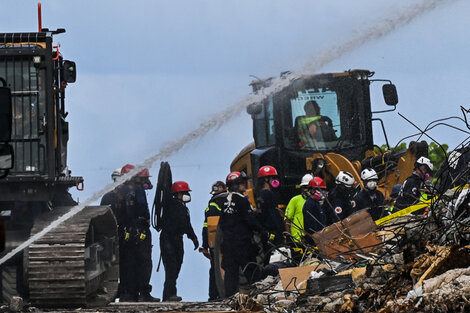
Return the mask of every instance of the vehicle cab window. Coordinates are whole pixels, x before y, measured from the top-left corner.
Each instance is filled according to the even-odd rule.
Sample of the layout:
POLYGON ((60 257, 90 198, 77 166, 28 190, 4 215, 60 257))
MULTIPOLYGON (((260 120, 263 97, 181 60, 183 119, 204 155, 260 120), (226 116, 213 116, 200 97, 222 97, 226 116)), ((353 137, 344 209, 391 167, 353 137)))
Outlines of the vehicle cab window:
POLYGON ((326 149, 332 145, 336 145, 336 142, 341 135, 340 113, 338 107, 338 98, 336 92, 329 90, 320 88, 318 89, 308 89, 304 91, 298 91, 296 98, 290 99, 291 113, 291 126, 295 140, 300 148, 309 149, 326 149))
POLYGON ((261 112, 253 116, 254 122, 254 137, 257 147, 261 147, 270 146, 275 144, 275 129, 274 116, 273 101, 271 96, 263 103, 261 112))

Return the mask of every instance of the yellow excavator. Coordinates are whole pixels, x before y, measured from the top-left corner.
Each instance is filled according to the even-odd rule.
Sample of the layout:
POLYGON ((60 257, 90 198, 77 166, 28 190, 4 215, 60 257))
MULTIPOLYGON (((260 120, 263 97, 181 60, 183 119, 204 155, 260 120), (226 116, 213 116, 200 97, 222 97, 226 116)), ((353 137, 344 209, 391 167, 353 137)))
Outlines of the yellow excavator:
MULTIPOLYGON (((358 185, 363 185, 359 175, 363 168, 374 168, 379 176, 379 188, 388 198, 394 185, 402 183, 412 173, 416 159, 427 154, 428 147, 426 142, 412 142, 406 150, 394 151, 389 145, 383 121, 374 114, 394 111, 399 101, 395 85, 389 80, 372 79, 374 72, 367 70, 351 70, 343 72, 309 75, 305 75, 291 82, 287 86, 266 98, 261 102, 252 104, 246 109, 253 119, 253 133, 254 141, 244 148, 231 163, 231 171, 244 171, 251 177, 250 186, 256 185, 258 169, 265 165, 272 165, 278 170, 280 183, 281 205, 286 203, 297 193, 296 189, 303 175, 309 173, 324 178, 330 188, 334 185, 334 180, 340 170, 352 173, 358 185), (382 83, 383 98, 390 109, 375 112, 371 111, 371 102, 370 91, 372 83, 382 83), (373 142, 372 122, 380 123, 388 149, 384 150, 373 142), (311 125, 303 130, 301 119, 319 120, 316 127, 311 125), (314 113, 311 113, 310 105, 315 106, 314 113)), ((269 86, 273 79, 255 80, 251 83, 254 93, 261 92, 262 88, 269 86)), ((253 206, 255 206, 252 188, 249 192, 253 206)))
MULTIPOLYGON (((246 193, 252 205, 256 208, 254 188, 257 184, 258 169, 265 165, 271 165, 277 169, 280 182, 280 208, 285 207, 289 200, 299 192, 297 189, 303 175, 307 173, 321 177, 325 180, 330 189, 335 185, 335 178, 340 171, 348 171, 354 176, 358 187, 363 185, 360 176, 362 169, 373 168, 379 176, 378 187, 388 199, 394 186, 403 182, 413 171, 417 158, 428 155, 428 146, 426 142, 410 142, 408 149, 396 150, 390 147, 382 120, 373 115, 394 111, 398 102, 396 87, 390 80, 372 79, 374 72, 367 70, 350 70, 346 72, 306 75, 291 81, 283 88, 268 96, 264 100, 247 106, 247 112, 252 116, 254 141, 245 147, 231 163, 231 171, 243 171, 249 175, 249 188, 246 193), (371 110, 370 84, 381 82, 385 103, 392 108, 375 112, 371 110), (380 123, 386 143, 386 151, 373 142, 372 122, 380 123)), ((218 219, 214 218, 213 222, 208 224, 209 242, 213 242, 214 250, 215 274, 219 295, 224 296, 223 278, 224 272, 220 265, 223 256, 220 250, 223 234, 217 226, 218 219)), ((275 79, 270 78, 262 80, 256 80, 251 83, 254 93, 262 93, 264 87, 269 87, 275 79)), ((281 79, 290 79, 285 75, 281 74, 281 79)), ((376 226, 369 216, 371 226, 376 226)))

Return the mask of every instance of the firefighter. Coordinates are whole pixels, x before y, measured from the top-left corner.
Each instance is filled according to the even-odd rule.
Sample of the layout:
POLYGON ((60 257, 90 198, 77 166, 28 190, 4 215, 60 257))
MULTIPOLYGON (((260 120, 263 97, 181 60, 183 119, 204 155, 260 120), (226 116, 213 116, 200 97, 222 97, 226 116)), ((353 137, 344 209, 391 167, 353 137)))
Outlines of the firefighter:
POLYGON ((367 209, 371 216, 374 221, 380 219, 384 214, 384 196, 382 192, 377 189, 378 176, 375 170, 369 168, 365 168, 361 173, 361 178, 364 184, 364 188, 354 196, 354 200, 356 204, 355 210, 367 209))
MULTIPOLYGON (((106 194, 102 199, 101 204, 111 204, 112 209, 115 214, 118 225, 118 237, 120 265, 120 273, 119 296, 120 302, 138 302, 138 296, 137 283, 135 279, 137 270, 135 265, 134 258, 136 251, 135 238, 131 235, 134 229, 135 195, 134 189, 132 185, 131 179, 127 179, 124 183, 113 190, 114 194, 106 194)), ((120 176, 129 172, 135 167, 131 164, 127 164, 119 170, 115 170, 112 176, 113 180, 120 176)))
POLYGON ((326 184, 322 178, 318 177, 315 177, 311 180, 310 180, 308 185, 309 189, 309 197, 307 198, 303 208, 304 222, 304 229, 308 234, 312 234, 319 231, 325 227, 325 215, 323 212, 322 205, 327 193, 326 192, 326 184))
POLYGON ((165 271, 165 279, 163 293, 163 301, 180 301, 183 299, 177 293, 176 283, 183 261, 184 250, 183 245, 183 235, 186 234, 189 239, 193 242, 195 251, 199 246, 198 239, 191 225, 189 211, 186 204, 191 201, 190 190, 188 183, 184 181, 177 181, 172 184, 171 189, 172 198, 170 199, 168 207, 164 207, 162 221, 162 231, 160 237, 160 243, 161 255, 165 271))
POLYGON ((286 227, 286 231, 291 233, 292 237, 295 242, 300 242, 303 235, 304 222, 303 209, 306 200, 309 196, 308 184, 314 177, 310 174, 306 174, 302 177, 300 185, 301 194, 293 197, 289 202, 286 208, 285 215, 286 227))
MULTIPOLYGON (((147 183, 149 175, 148 169, 143 169, 124 183, 119 189, 119 194, 124 203, 122 210, 121 222, 123 231, 120 249, 121 258, 120 266, 123 267, 121 281, 123 286, 120 301, 127 302, 134 302, 138 301, 149 302, 157 302, 161 300, 150 295, 152 288, 149 283, 151 274, 152 266, 151 252, 152 248, 150 226, 150 216, 144 186, 148 189, 152 185, 147 183)), ((121 174, 126 174, 132 171, 136 166, 127 163, 121 170, 121 174)))
MULTIPOLYGON (((402 186, 394 206, 394 211, 398 211, 410 206, 416 203, 418 203, 421 197, 421 190, 423 187, 425 182, 429 180, 431 171, 433 170, 433 165, 429 159, 422 156, 415 163, 414 171, 411 176, 406 179, 402 186)), ((422 209, 417 211, 413 212, 413 214, 421 214, 425 211, 422 209)))
POLYGON ((224 283, 226 297, 231 296, 237 292, 239 287, 239 271, 242 270, 250 283, 256 280, 256 265, 250 263, 255 262, 258 251, 257 247, 252 243, 253 231, 264 233, 263 229, 255 217, 249 201, 242 193, 246 191, 247 185, 247 175, 243 172, 232 172, 226 177, 226 182, 229 192, 223 208, 219 223, 219 226, 223 233, 223 242, 221 246, 221 251, 223 255, 221 267, 225 270, 224 283))
POLYGON ((150 282, 152 271, 152 240, 150 226, 150 214, 146 194, 146 190, 151 190, 153 187, 149 179, 150 175, 148 169, 144 168, 134 176, 132 180, 135 193, 137 213, 135 224, 137 240, 136 239, 137 248, 136 246, 135 264, 140 268, 137 272, 137 287, 139 295, 139 301, 146 302, 157 302, 161 299, 151 296, 152 286, 151 287, 150 282))
MULTIPOLYGON (((259 221, 265 230, 269 232, 269 240, 274 244, 280 244, 283 240, 283 232, 285 228, 282 217, 278 209, 278 195, 273 191, 278 188, 280 184, 277 171, 273 166, 266 165, 261 167, 258 172, 258 185, 259 191, 256 200, 257 208, 256 213, 259 221)), ((269 248, 265 242, 265 253, 269 248)))
POLYGON ((335 180, 336 187, 331 190, 328 195, 324 204, 323 210, 325 214, 326 218, 326 226, 337 222, 345 218, 353 213, 355 207, 355 203, 353 199, 355 188, 354 189, 355 181, 354 177, 351 173, 344 171, 340 171, 335 180))
POLYGON ((213 247, 209 247, 208 228, 208 217, 213 216, 220 216, 221 214, 223 205, 226 200, 227 194, 226 195, 227 188, 224 182, 218 181, 212 184, 210 195, 211 193, 212 196, 205 210, 205 216, 203 228, 202 233, 202 247, 201 252, 210 260, 209 281, 209 301, 214 301, 220 298, 218 293, 215 279, 214 266, 213 259, 214 261, 213 247))

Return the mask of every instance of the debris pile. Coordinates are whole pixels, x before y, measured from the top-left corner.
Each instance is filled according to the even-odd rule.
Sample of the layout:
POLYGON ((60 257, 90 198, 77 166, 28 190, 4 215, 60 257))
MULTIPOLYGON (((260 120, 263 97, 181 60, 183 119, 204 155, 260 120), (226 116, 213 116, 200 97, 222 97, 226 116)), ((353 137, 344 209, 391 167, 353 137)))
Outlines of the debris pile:
POLYGON ((429 197, 418 204, 427 214, 401 216, 397 214, 382 224, 376 225, 365 210, 312 235, 313 243, 304 243, 301 257, 297 267, 280 268, 278 277, 270 276, 252 286, 252 290, 246 295, 237 295, 232 302, 232 308, 245 312, 423 312, 470 312, 470 179, 469 147, 467 142, 466 147, 452 152, 436 175, 437 179, 433 185, 426 186, 429 197))

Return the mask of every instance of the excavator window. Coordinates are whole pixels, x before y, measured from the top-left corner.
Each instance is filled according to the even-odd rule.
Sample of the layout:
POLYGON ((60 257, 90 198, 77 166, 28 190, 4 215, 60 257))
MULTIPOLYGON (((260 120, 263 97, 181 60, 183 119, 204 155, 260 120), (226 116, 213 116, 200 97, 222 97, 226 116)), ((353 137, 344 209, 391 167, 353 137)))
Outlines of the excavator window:
POLYGON ((45 76, 45 70, 34 65, 33 56, 26 56, 17 55, 13 56, 0 56, 0 76, 5 78, 8 86, 11 90, 12 110, 12 135, 11 142, 14 150, 15 158, 15 162, 14 167, 11 173, 40 172, 44 172, 45 168, 45 137, 44 133, 45 125, 44 117, 46 113, 45 104, 45 79, 41 78, 45 76))
POLYGON ((365 129, 366 121, 365 107, 368 103, 362 96, 362 85, 353 81, 342 82, 333 80, 322 84, 304 83, 288 93, 288 96, 280 97, 276 104, 282 108, 284 138, 289 138, 283 142, 286 148, 298 150, 325 151, 337 151, 366 145, 365 129))
POLYGON ((273 100, 271 96, 263 103, 261 112, 253 116, 254 122, 254 127, 253 131, 255 140, 257 147, 261 147, 273 145, 275 144, 275 132, 274 113, 273 100))
POLYGON ((309 89, 304 92, 299 91, 297 98, 290 100, 292 118, 293 124, 298 140, 299 147, 311 148, 315 149, 324 145, 328 142, 336 141, 341 135, 340 119, 337 101, 337 96, 335 91, 313 89, 309 89))

